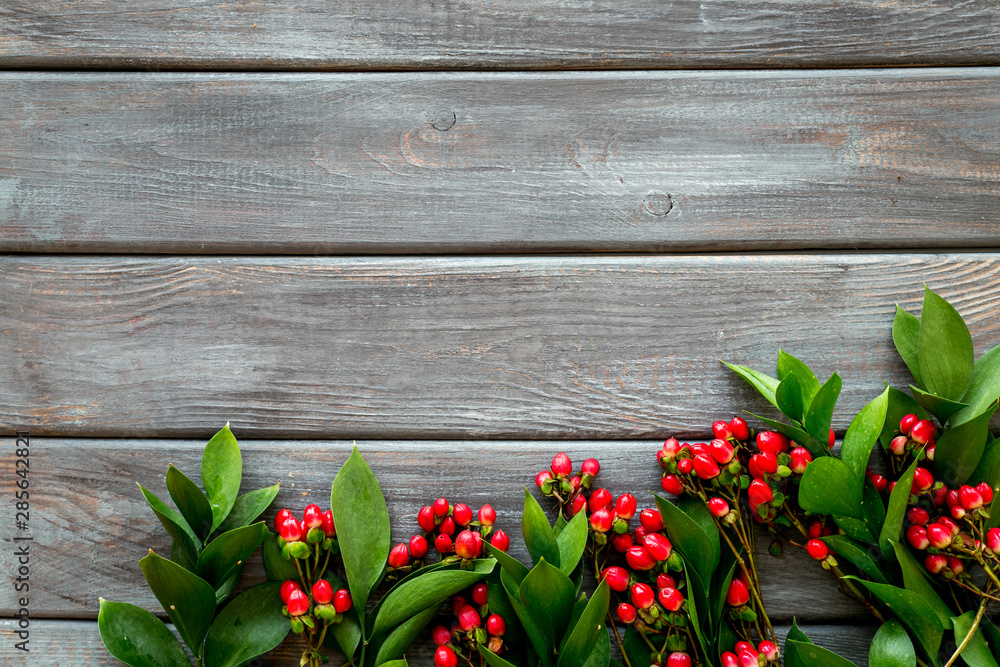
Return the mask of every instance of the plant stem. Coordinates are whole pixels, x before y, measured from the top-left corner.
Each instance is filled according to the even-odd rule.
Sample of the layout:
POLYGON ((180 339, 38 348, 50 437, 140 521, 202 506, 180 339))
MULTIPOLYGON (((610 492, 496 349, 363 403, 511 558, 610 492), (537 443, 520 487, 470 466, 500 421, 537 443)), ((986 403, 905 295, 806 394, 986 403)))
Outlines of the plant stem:
POLYGON ((611 628, 626 666, 627 667, 633 667, 630 662, 624 648, 623 642, 619 635, 613 619, 611 610, 609 609, 607 613, 609 625, 611 628))
MULTIPOLYGON (((776 645, 778 642, 775 633, 764 608, 764 604, 759 593, 755 578, 749 573, 746 563, 717 518, 713 516, 715 522, 720 533, 736 558, 741 570, 744 574, 750 584, 749 588, 758 606, 760 613, 764 620, 765 625, 769 631, 771 639, 776 645)), ((762 640, 766 636, 761 630, 758 623, 757 628, 762 640)))
POLYGON ((943 667, 951 667, 955 662, 974 636, 983 617, 984 617, 988 601, 987 599, 983 599, 981 603, 972 625, 962 642, 957 648, 955 652, 943 667))

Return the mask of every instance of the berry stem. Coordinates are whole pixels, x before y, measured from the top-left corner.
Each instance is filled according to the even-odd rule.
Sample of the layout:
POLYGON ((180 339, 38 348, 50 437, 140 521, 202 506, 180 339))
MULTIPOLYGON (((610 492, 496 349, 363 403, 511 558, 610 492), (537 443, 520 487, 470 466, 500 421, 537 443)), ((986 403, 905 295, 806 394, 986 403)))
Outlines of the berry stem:
POLYGON ((624 648, 623 642, 619 635, 611 610, 609 609, 607 613, 609 625, 614 635, 626 667, 633 667, 630 662, 624 648))
POLYGON ((972 639, 976 632, 986 611, 988 600, 984 598, 980 605, 976 616, 968 632, 962 641, 957 647, 955 652, 943 667, 951 667, 972 639))
MULTIPOLYGON (((777 643, 777 639, 775 633, 765 610, 763 601, 758 590, 758 585, 755 578, 751 575, 743 558, 740 552, 735 546, 721 524, 718 518, 713 516, 713 519, 730 549, 736 558, 742 572, 750 584, 749 588, 759 609, 760 613, 769 632, 772 641, 777 643)), ((766 637, 765 633, 760 629, 759 621, 755 620, 755 624, 759 634, 762 639, 766 637)), ((739 522, 742 527, 742 521, 737 512, 739 522)), ((735 531, 738 535, 740 531, 735 531)))

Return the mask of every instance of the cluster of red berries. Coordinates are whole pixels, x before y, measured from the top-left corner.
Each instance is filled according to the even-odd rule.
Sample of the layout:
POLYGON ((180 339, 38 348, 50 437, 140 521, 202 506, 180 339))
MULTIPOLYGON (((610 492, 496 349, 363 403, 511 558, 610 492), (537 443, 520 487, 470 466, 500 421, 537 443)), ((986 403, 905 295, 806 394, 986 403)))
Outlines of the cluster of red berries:
POLYGON ((353 604, 351 596, 346 589, 334 591, 332 586, 326 579, 317 579, 307 595, 298 581, 292 580, 285 581, 280 588, 280 597, 285 606, 282 612, 290 619, 292 632, 301 633, 307 628, 316 629, 316 618, 328 623, 335 624, 342 620, 342 615, 351 609, 353 604))
POLYGON ((503 530, 492 531, 496 518, 496 511, 490 504, 484 504, 474 516, 471 506, 459 503, 452 506, 445 497, 436 499, 431 505, 422 507, 418 512, 417 521, 424 534, 411 537, 408 543, 399 543, 389 552, 388 565, 390 572, 399 571, 404 573, 415 567, 420 567, 431 542, 443 559, 452 554, 468 561, 482 556, 484 550, 483 541, 488 537, 492 546, 505 552, 509 549, 510 539, 503 530), (415 562, 411 564, 411 557, 415 562))
POLYGON ((823 568, 828 570, 839 565, 834 556, 834 551, 820 538, 834 534, 834 530, 823 521, 813 521, 808 527, 808 540, 805 546, 806 551, 810 557, 822 563, 823 568))
POLYGON ((769 663, 779 663, 779 648, 772 642, 764 639, 756 648, 748 641, 737 641, 732 651, 723 652, 720 657, 720 667, 760 667, 769 663))
POLYGON ((907 414, 900 420, 900 435, 895 437, 890 443, 889 450, 895 457, 905 457, 909 455, 919 455, 921 450, 924 458, 933 461, 936 444, 936 429, 930 420, 922 420, 914 414, 907 414))
POLYGON ((560 512, 569 507, 568 515, 572 516, 578 513, 586 506, 585 490, 589 490, 600 469, 600 463, 595 459, 588 459, 583 462, 580 471, 574 473, 571 459, 564 452, 559 452, 552 459, 550 469, 541 471, 535 476, 535 482, 544 496, 555 498, 559 503, 560 512))
POLYGON ((322 511, 318 505, 310 504, 305 509, 301 520, 296 519, 293 513, 287 509, 280 509, 274 520, 274 527, 279 536, 279 544, 286 559, 307 559, 311 557, 315 548, 329 553, 336 532, 331 510, 322 511))
POLYGON ((489 612, 489 588, 485 582, 478 582, 465 594, 456 595, 452 600, 452 609, 455 619, 450 630, 443 625, 435 626, 431 631, 432 638, 437 647, 434 654, 435 667, 456 667, 459 655, 472 657, 479 644, 486 645, 494 654, 501 655, 505 647, 503 638, 506 632, 506 621, 498 614, 489 612))

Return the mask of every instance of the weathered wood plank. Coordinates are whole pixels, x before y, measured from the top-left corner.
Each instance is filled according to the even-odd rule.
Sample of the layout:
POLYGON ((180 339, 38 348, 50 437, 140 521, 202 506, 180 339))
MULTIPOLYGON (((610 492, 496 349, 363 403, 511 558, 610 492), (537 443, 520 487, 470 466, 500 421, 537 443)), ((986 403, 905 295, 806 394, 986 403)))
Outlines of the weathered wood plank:
MULTIPOLYGON (((12 621, 0 618, 0 659, 19 661, 31 660, 33 665, 72 665, 76 667, 108 667, 121 664, 110 657, 103 648, 95 621, 82 621, 35 620, 30 627, 30 655, 20 655, 13 646, 17 640, 12 621)), ((815 643, 840 653, 861 667, 868 666, 868 647, 875 628, 851 626, 816 625, 802 627, 815 643)), ((285 665, 297 665, 302 646, 296 638, 290 638, 273 651, 254 663, 254 667, 285 665)), ((430 639, 421 639, 406 656, 411 667, 430 667, 433 663, 430 639)), ((338 667, 344 663, 331 653, 331 667, 338 667)), ((787 634, 788 626, 775 628, 782 638, 787 634)))
POLYGON ((279 69, 466 69, 791 67, 1000 63, 1000 9, 988 0, 947 3, 918 0, 884 3, 837 2, 833 0, 804 0, 791 4, 783 0, 662 3, 655 0, 537 3, 526 0, 486 0, 477 4, 456 1, 395 3, 384 0, 350 0, 338 3, 335 10, 318 2, 269 3, 252 1, 225 4, 189 3, 178 0, 133 0, 125 4, 103 0, 58 0, 41 4, 27 0, 7 0, 0 9, 0 67, 279 69))
POLYGON ((31 252, 282 254, 463 253, 502 252, 994 247, 1000 244, 1000 127, 1000 71, 967 69, 774 72, 295 75, 0 74, 0 251, 31 252))
MULTIPOLYGON (((31 576, 31 612, 38 617, 96 617, 99 597, 136 603, 154 610, 158 603, 146 587, 136 562, 150 550, 169 554, 169 539, 138 493, 136 482, 169 500, 163 480, 168 461, 198 481, 203 443, 156 440, 51 440, 37 437, 32 443, 31 530, 35 559, 31 576)), ((524 485, 531 485, 535 473, 547 466, 556 452, 565 451, 577 462, 592 456, 601 460, 600 484, 616 494, 632 491, 640 500, 640 507, 653 507, 648 491, 660 489, 655 454, 660 442, 403 442, 367 441, 358 444, 379 479, 387 499, 396 541, 403 541, 419 530, 416 521, 417 510, 442 495, 477 508, 487 501, 498 510, 497 526, 512 536, 511 553, 528 562, 519 529, 524 485)), ((331 481, 351 451, 350 442, 242 440, 244 491, 282 482, 280 494, 265 516, 269 522, 281 506, 300 512, 311 501, 328 508, 331 481)), ((836 580, 793 546, 779 560, 766 555, 759 559, 765 599, 772 618, 785 622, 796 616, 800 622, 867 621, 866 611, 836 591, 836 580)), ((247 583, 264 580, 258 557, 247 571, 247 583)), ((12 549, 0 552, 1 571, 14 571, 12 549)), ((0 615, 10 615, 12 602, 3 597, 0 615)), ((2 479, 3 492, 13 494, 12 477, 2 479)))
POLYGON ((824 378, 837 369, 844 378, 844 389, 833 424, 842 433, 852 415, 881 390, 883 379, 904 387, 910 379, 890 340, 895 302, 918 310, 924 281, 950 299, 967 318, 980 354, 1000 341, 1000 256, 993 254, 934 255, 591 256, 463 258, 142 258, 7 256, 0 263, 0 430, 27 429, 38 435, 203 437, 230 419, 244 437, 379 438, 516 438, 520 439, 701 437, 714 419, 742 411, 771 409, 717 361, 722 358, 762 369, 773 369, 779 345, 803 358, 824 378))

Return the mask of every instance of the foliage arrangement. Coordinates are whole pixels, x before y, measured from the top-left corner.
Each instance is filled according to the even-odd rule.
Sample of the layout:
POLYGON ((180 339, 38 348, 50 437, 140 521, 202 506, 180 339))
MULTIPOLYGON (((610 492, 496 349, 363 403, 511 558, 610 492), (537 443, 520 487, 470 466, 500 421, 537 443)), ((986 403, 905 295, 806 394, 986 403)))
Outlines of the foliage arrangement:
MULTIPOLYGON (((284 508, 275 517, 273 533, 255 520, 275 497, 277 486, 239 496, 240 452, 227 426, 207 444, 202 465, 205 493, 171 466, 166 481, 176 512, 143 488, 142 492, 173 540, 170 560, 151 553, 139 562, 152 590, 199 666, 240 665, 274 647, 291 632, 304 646, 299 665, 317 667, 335 650, 353 667, 399 667, 409 646, 430 628, 435 667, 697 667, 848 667, 853 663, 813 643, 794 622, 782 646, 768 615, 759 575, 763 538, 772 557, 800 548, 880 625, 868 656, 873 667, 950 667, 960 660, 972 667, 999 667, 1000 631, 987 616, 988 603, 1000 600, 1000 445, 988 430, 1000 396, 1000 346, 975 361, 970 333, 957 310, 928 288, 919 317, 898 308, 892 330, 894 343, 915 381, 906 391, 889 386, 853 417, 838 449, 831 425, 843 382, 836 372, 822 383, 805 362, 779 349, 775 377, 738 364, 725 364, 760 393, 778 415, 747 415, 764 426, 757 430, 741 416, 713 423, 710 442, 665 441, 656 454, 664 495, 652 494, 647 508, 630 491, 616 495, 596 484, 602 464, 589 458, 577 469, 562 451, 535 478, 535 487, 551 504, 553 520, 526 489, 520 527, 530 564, 509 556, 510 537, 496 526, 496 510, 437 498, 417 512, 418 533, 395 546, 381 486, 356 448, 332 481, 329 511, 311 503, 299 517, 284 508), (230 599, 247 558, 261 543, 268 581, 230 599)), ((139 607, 101 600, 101 635, 112 655, 134 666, 191 664, 181 645, 162 621, 139 607)))

